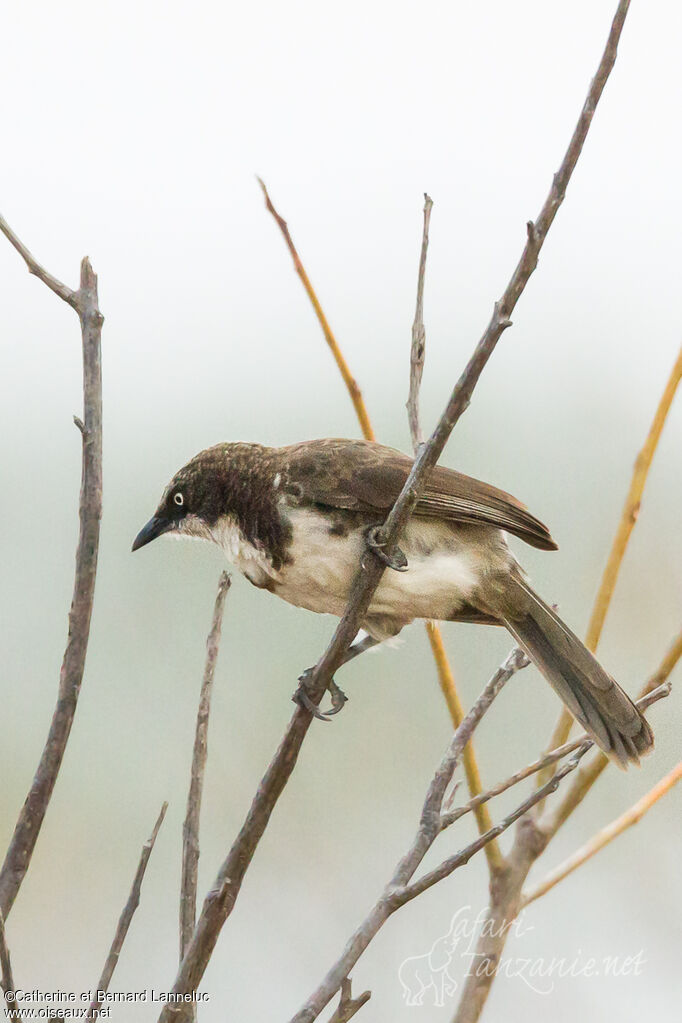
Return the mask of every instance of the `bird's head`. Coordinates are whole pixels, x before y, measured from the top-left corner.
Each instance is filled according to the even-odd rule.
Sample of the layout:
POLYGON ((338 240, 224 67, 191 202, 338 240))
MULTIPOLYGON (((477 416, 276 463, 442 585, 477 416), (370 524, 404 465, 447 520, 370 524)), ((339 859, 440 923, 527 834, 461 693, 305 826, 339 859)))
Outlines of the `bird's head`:
POLYGON ((214 528, 220 518, 230 514, 231 509, 234 472, 233 445, 224 444, 206 450, 196 456, 175 474, 166 488, 153 516, 140 531, 133 542, 132 550, 136 551, 158 537, 165 534, 174 536, 208 540, 215 540, 214 528))

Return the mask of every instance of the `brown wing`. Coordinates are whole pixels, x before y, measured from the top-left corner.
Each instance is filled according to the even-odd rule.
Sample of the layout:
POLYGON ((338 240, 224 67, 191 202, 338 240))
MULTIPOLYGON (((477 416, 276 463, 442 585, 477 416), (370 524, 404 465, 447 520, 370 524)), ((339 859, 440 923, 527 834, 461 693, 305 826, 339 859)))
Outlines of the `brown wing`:
MULTIPOLYGON (((279 451, 287 465, 288 486, 297 491, 303 500, 338 508, 385 512, 391 507, 403 486, 412 465, 412 459, 397 450, 368 441, 336 439, 307 441, 279 451)), ((458 522, 490 524, 514 534, 533 546, 544 550, 556 550, 557 546, 545 525, 529 513, 517 499, 497 488, 441 466, 436 466, 429 474, 425 491, 416 508, 415 514, 458 522)))

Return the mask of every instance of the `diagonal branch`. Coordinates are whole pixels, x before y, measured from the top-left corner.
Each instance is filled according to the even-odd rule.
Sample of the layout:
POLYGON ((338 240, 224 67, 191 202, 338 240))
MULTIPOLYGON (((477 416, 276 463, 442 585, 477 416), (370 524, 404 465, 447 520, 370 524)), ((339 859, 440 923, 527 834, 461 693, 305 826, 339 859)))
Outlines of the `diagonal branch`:
MULTIPOLYGON (((360 427, 365 439, 372 441, 375 436, 364 400, 357 384, 349 369, 308 277, 285 220, 277 211, 262 180, 258 179, 266 199, 266 207, 280 228, 296 269, 314 308, 326 339, 335 357, 356 411, 360 427)), ((432 202, 425 194, 424 224, 419 268, 416 311, 412 335, 410 398, 407 405, 418 401, 418 388, 423 368, 425 349, 425 333, 423 321, 423 297, 429 224, 432 202), (414 348, 421 342, 419 351, 414 348)), ((464 716, 464 709, 447 656, 440 629, 435 622, 428 621, 425 626, 436 667, 440 688, 446 703, 455 729, 460 725, 464 716)), ((474 796, 482 791, 480 773, 472 741, 465 749, 463 758, 469 793, 474 796)), ((483 834, 491 828, 492 822, 485 806, 480 804, 475 811, 479 832, 483 834)), ((485 847, 490 869, 500 869, 502 860, 498 844, 493 842, 485 847)), ((410 422, 413 418, 419 427, 417 404, 413 411, 409 411, 410 422)))
POLYGON ((359 386, 351 373, 347 363, 339 347, 319 301, 296 250, 286 222, 274 208, 263 180, 258 176, 258 181, 264 196, 267 210, 271 213, 280 228, 293 260, 296 272, 301 280, 321 326, 326 340, 349 393, 365 439, 376 440, 359 386))
POLYGON ((222 623, 225 601, 231 582, 229 574, 224 571, 220 577, 214 608, 212 622, 206 645, 206 660, 198 708, 186 815, 183 827, 183 848, 180 905, 180 961, 184 956, 196 924, 196 910, 199 851, 199 828, 204 776, 207 757, 207 738, 213 682, 220 644, 222 623))
MULTIPOLYGON (((457 421, 469 405, 473 391, 502 334, 511 324, 510 317, 536 266, 542 246, 565 195, 567 187, 585 141, 596 107, 616 58, 617 45, 630 0, 621 0, 609 36, 606 47, 563 160, 536 222, 527 224, 527 238, 520 259, 502 296, 495 304, 491 319, 453 390, 445 409, 428 442, 421 448, 401 492, 385 522, 382 536, 374 536, 389 557, 418 500, 429 470, 436 464, 457 421)), ((310 711, 297 708, 253 801, 245 822, 205 901, 189 947, 178 972, 171 993, 173 998, 194 991, 202 977, 222 927, 234 906, 246 871, 278 799, 292 772, 312 718, 310 711)), ((386 566, 377 557, 364 559, 352 588, 347 608, 329 645, 313 671, 309 686, 309 696, 318 703, 358 631, 386 566)), ((177 1006, 169 1000, 160 1012, 159 1023, 178 1022, 177 1006)))
MULTIPOLYGON (((422 807, 418 829, 408 850, 395 867, 393 874, 376 903, 349 940, 342 954, 315 991, 289 1023, 312 1023, 338 991, 342 983, 388 918, 410 899, 408 884, 441 831, 441 814, 444 796, 465 747, 478 724, 508 680, 519 670, 529 663, 525 654, 519 649, 514 649, 493 676, 456 731, 431 781, 422 807)), ((492 835, 479 837, 471 848, 470 856, 492 839, 492 835)))
POLYGON ((563 863, 552 871, 534 888, 521 899, 524 907, 545 894, 561 881, 630 827, 637 823, 673 786, 682 779, 682 762, 678 765, 643 797, 613 822, 602 829, 563 863))
POLYGON ((95 997, 90 1004, 86 1018, 89 1021, 95 1020, 99 1015, 104 995, 107 991, 120 956, 121 950, 128 933, 133 916, 139 904, 142 882, 160 829, 168 808, 168 803, 164 802, 149 839, 144 844, 130 893, 119 920, 113 941, 95 991, 95 997))
MULTIPOLYGON (((669 412, 682 376, 682 346, 658 405, 645 442, 635 461, 632 478, 619 523, 595 601, 586 635, 586 645, 592 652, 596 651, 613 595, 624 556, 633 530, 638 519, 643 494, 649 471, 669 412)), ((550 746, 556 746, 566 741, 573 724, 573 718, 566 710, 562 709, 550 741, 550 746)))
POLYGON ((84 415, 77 423, 82 436, 82 468, 79 511, 80 529, 77 549, 74 589, 69 618, 67 643, 61 669, 57 701, 48 736, 36 773, 18 819, 0 874, 0 910, 6 918, 10 911, 28 868, 64 755, 75 713, 84 671, 94 596, 102 505, 102 421, 101 334, 103 319, 98 307, 97 278, 87 257, 81 263, 79 290, 73 292, 38 265, 1 217, 0 229, 25 260, 29 270, 79 313, 82 337, 84 415))
POLYGON ((4 218, 0 215, 0 230, 7 238, 26 263, 29 273, 35 276, 64 301, 78 312, 78 294, 60 281, 41 266, 26 247, 8 225, 4 218))

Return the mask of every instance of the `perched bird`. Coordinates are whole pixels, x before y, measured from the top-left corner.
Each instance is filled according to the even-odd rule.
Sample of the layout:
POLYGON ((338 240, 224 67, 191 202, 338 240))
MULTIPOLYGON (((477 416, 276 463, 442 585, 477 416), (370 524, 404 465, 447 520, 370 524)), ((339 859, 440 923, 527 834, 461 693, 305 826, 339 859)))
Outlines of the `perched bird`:
MULTIPOLYGON (((413 460, 386 446, 361 440, 321 439, 275 449, 250 443, 222 443, 199 453, 172 478, 155 513, 133 541, 133 551, 164 534, 208 540, 218 545, 252 584, 311 611, 342 616, 363 554, 402 489, 413 460)), ((504 625, 600 748, 622 766, 651 750, 654 734, 630 698, 558 616, 531 588, 521 567, 507 546, 507 532, 546 551, 557 547, 546 527, 508 493, 439 465, 430 471, 422 496, 402 536, 392 569, 384 572, 362 625, 368 636, 352 644, 345 660, 400 632, 402 628, 416 618, 504 625)), ((335 713, 346 699, 334 682, 330 688, 335 713)), ((305 692, 305 673, 298 698, 316 714, 320 713, 305 692)))

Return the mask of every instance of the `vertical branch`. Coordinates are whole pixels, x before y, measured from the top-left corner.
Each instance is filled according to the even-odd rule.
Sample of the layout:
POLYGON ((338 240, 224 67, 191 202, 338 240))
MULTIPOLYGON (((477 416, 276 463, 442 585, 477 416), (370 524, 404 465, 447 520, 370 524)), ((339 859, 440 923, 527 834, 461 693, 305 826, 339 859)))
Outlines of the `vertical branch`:
POLYGON ((423 231, 419 265, 415 317, 413 324, 410 363, 410 379, 408 400, 406 405, 413 449, 416 454, 423 441, 419 410, 419 395, 425 359, 425 329, 423 317, 423 302, 425 275, 428 246, 430 220, 433 202, 426 192, 424 196, 423 231))
POLYGON ((95 991, 95 995, 89 1007, 86 1020, 91 1021, 96 1019, 99 1015, 104 995, 107 991, 120 956, 121 950, 128 933, 134 914, 139 905, 142 882, 160 829, 168 808, 168 803, 164 802, 149 839, 144 844, 130 893, 119 920, 113 941, 95 991))
MULTIPOLYGON (((592 652, 596 651, 613 595, 624 556, 633 530, 638 519, 643 494, 649 471, 669 412, 682 376, 682 346, 661 397, 644 444, 635 461, 632 478, 619 523, 604 571, 589 622, 586 637, 586 645, 592 652)), ((562 709, 550 741, 550 749, 566 741, 573 723, 573 718, 567 710, 562 709)), ((545 779, 541 774, 539 783, 545 779)))
MULTIPOLYGON (((419 398, 425 360, 426 335, 423 315, 425 278, 431 213, 433 206, 431 198, 425 193, 424 198, 422 239, 418 272, 416 306, 412 332, 409 393, 406 405, 413 449, 416 457, 423 441, 419 409, 419 398)), ((437 668, 439 683, 455 728, 459 727, 464 717, 464 710, 451 668, 448 661, 440 629, 435 622, 429 620, 426 624, 427 634, 437 668)), ((464 750, 462 758, 469 791, 472 798, 482 792, 481 776, 472 740, 464 750)), ((497 839, 493 839, 484 848, 490 872, 502 870, 503 859, 497 839)), ((481 803, 476 806, 474 812, 480 835, 492 830, 492 820, 487 805, 481 803)))
POLYGON ((213 683, 219 648, 224 607, 231 580, 227 572, 223 572, 220 577, 214 608, 212 622, 206 645, 206 660, 200 695, 197 717, 186 815, 183 827, 183 848, 180 902, 180 961, 184 956, 193 933, 196 920, 197 883, 199 854, 199 828, 204 776, 207 757, 207 736, 213 683))
POLYGON ((87 257, 81 263, 80 285, 78 291, 73 292, 43 269, 0 216, 0 229, 23 257, 30 271, 77 312, 81 323, 83 370, 83 420, 75 420, 82 436, 82 468, 79 509, 80 530, 76 554, 76 565, 73 597, 69 615, 68 638, 61 669, 57 701, 48 736, 36 773, 18 819, 0 874, 0 910, 6 918, 10 911, 28 868, 64 755, 75 713, 84 671, 94 596, 102 505, 102 423, 101 334, 103 319, 98 307, 97 278, 87 257))

